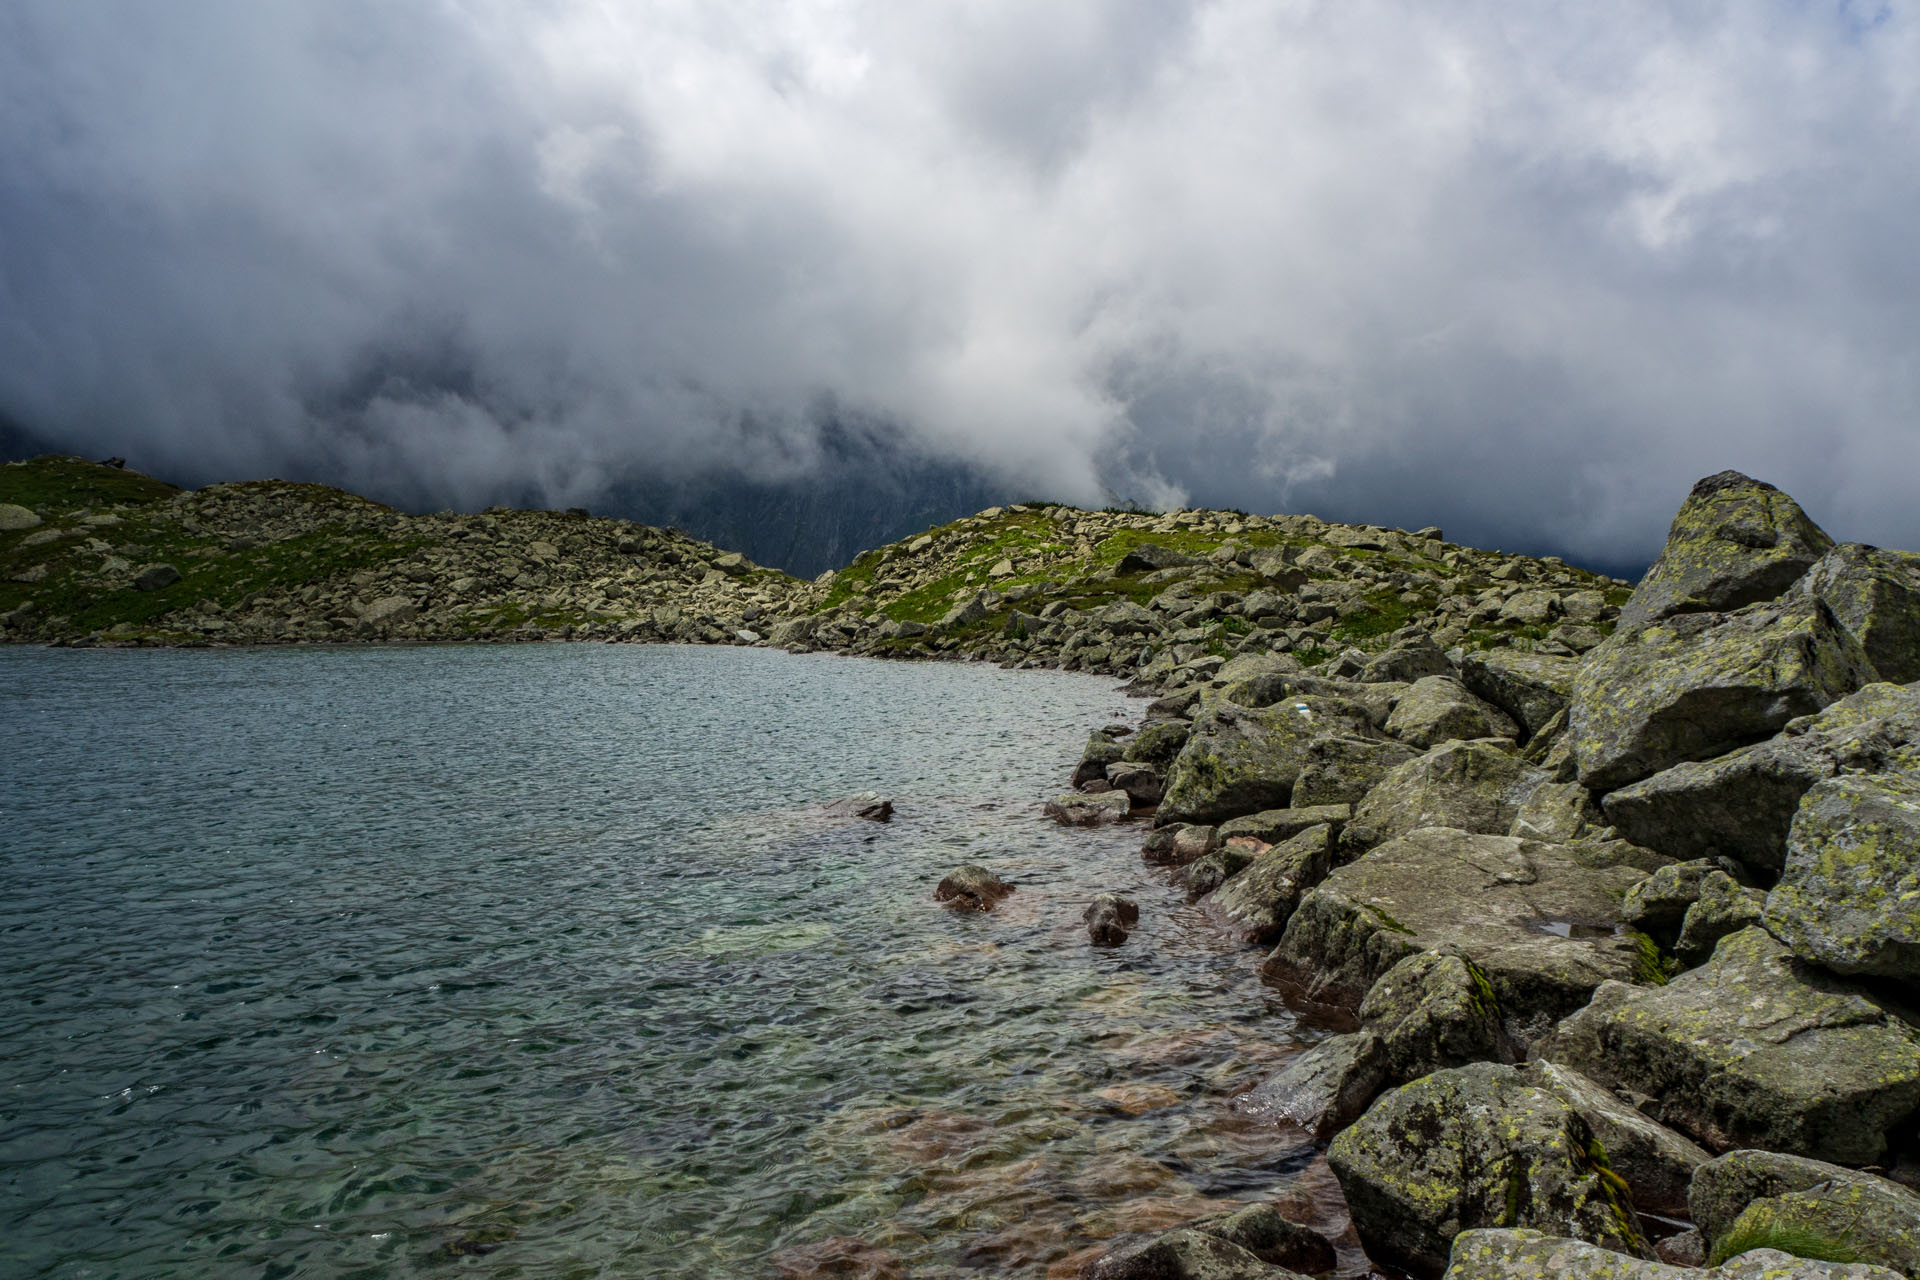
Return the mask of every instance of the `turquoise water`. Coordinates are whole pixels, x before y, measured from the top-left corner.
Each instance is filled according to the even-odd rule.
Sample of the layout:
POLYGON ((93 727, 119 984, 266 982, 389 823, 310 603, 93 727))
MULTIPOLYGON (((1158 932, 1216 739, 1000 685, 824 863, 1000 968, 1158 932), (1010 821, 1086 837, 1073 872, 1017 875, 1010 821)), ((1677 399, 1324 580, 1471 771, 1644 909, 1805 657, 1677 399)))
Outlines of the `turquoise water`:
POLYGON ((1139 710, 1103 679, 967 665, 883 663, 738 649, 552 646, 180 652, 2 651, 0 663, 0 1273, 10 1276, 804 1276, 857 1259, 923 1276, 1038 1276, 1117 1231, 1163 1226, 1214 1204, 1293 1193, 1304 1212, 1326 1203, 1324 1165, 1289 1137, 1235 1124, 1226 1102, 1309 1037, 1254 976, 1257 955, 1226 944, 1138 857, 1139 831, 1066 831, 1042 819, 1038 802, 1061 787, 1088 729, 1139 710), (970 860, 994 867, 1020 888, 992 917, 959 917, 930 901, 942 873, 970 860), (1099 890, 1128 890, 1143 906, 1141 930, 1117 951, 1087 946, 1079 910, 1099 890), (889 825, 831 819, 821 802, 872 788, 893 797, 899 814, 889 825))

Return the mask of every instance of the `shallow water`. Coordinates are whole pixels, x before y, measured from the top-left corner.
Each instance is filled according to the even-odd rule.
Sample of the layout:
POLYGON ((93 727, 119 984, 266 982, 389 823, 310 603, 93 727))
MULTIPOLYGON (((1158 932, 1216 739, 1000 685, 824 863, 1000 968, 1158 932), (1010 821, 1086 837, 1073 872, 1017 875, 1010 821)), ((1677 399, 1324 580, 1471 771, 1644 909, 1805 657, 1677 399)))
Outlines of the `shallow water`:
POLYGON ((1097 678, 727 649, 555 646, 182 652, 0 651, 0 1274, 61 1277, 518 1275, 547 1277, 800 1275, 881 1249, 916 1276, 1038 1276, 1115 1232, 1166 1226, 1213 1204, 1293 1194, 1302 1211, 1327 1211, 1326 1167, 1293 1137, 1234 1120, 1227 1100, 1313 1037, 1255 977, 1258 954, 1224 942, 1138 856, 1139 830, 1066 831, 1041 818, 1038 802, 1061 787, 1088 729, 1140 710, 1097 678), (993 916, 961 917, 930 901, 942 873, 972 860, 1020 886, 993 916), (1088 896, 1128 890, 1143 907, 1140 930, 1119 950, 1090 948, 1078 917, 1088 896), (899 815, 887 825, 827 818, 819 803, 869 788, 893 797, 899 815))

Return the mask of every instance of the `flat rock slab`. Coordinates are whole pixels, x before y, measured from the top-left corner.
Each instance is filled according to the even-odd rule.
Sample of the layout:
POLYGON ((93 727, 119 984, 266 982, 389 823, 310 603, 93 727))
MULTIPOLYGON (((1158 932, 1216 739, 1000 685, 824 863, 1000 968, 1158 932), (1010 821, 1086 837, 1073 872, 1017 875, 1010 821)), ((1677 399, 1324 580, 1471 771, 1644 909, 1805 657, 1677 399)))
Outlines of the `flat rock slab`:
POLYGON ((1641 1260, 1586 1242, 1524 1229, 1490 1229, 1465 1232, 1455 1240, 1445 1280, 1720 1280, 1894 1280, 1902 1274, 1884 1267, 1861 1263, 1839 1263, 1800 1258, 1772 1249, 1756 1249, 1733 1258, 1716 1268, 1705 1270, 1641 1260))
POLYGON ((1044 804, 1044 814, 1064 825, 1097 826, 1125 821, 1132 811, 1132 800, 1126 791, 1110 790, 1095 794, 1072 792, 1060 795, 1044 804))
POLYGON ((1512 1018, 1559 1017, 1580 1007, 1601 982, 1646 977, 1648 943, 1642 935, 1618 925, 1624 896, 1645 874, 1627 866, 1590 864, 1594 849, 1428 827, 1390 841, 1334 873, 1302 901, 1262 971, 1270 980, 1302 988, 1311 999, 1356 1008, 1377 979, 1401 960, 1426 950, 1452 950, 1472 960, 1492 983, 1503 1010, 1512 1018))
POLYGON ((1570 1065, 1612 1088, 1630 1088, 1659 1100, 1659 1118, 1714 1150, 1759 1146, 1841 1163, 1868 1164, 1884 1156, 1889 1132, 1909 1122, 1920 1107, 1920 1036, 1848 984, 1799 962, 1786 947, 1755 926, 1723 939, 1709 962, 1661 987, 1637 987, 1614 981, 1600 986, 1589 1006, 1567 1018, 1536 1052, 1570 1065))

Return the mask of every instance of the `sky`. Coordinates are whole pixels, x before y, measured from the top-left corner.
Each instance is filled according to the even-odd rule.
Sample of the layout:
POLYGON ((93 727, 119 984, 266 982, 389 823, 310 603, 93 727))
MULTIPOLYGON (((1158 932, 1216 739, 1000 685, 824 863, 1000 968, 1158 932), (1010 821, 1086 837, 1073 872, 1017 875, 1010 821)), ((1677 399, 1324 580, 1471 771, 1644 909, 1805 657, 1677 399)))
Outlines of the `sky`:
POLYGON ((178 478, 313 477, 428 509, 529 492, 554 505, 588 504, 630 474, 805 479, 836 424, 913 455, 975 467, 1016 493, 1091 504, 1214 505, 1445 529, 1453 538, 1601 563, 1645 562, 1693 479, 1731 466, 1786 488, 1835 536, 1920 549, 1920 4, 1770 0, 1534 5, 1468 0, 789 0, 274 0, 11 0, 0 8, 0 415, 72 448, 178 478))

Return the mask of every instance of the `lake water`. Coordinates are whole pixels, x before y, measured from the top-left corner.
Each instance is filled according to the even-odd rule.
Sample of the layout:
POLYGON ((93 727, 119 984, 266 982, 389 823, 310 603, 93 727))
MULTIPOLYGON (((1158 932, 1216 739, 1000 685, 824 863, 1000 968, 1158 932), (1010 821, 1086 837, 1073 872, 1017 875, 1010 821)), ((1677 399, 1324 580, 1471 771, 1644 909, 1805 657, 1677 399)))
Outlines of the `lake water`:
POLYGON ((1092 727, 1140 712, 1105 679, 967 665, 885 663, 740 649, 542 645, 226 651, 0 651, 0 1273, 9 1276, 805 1276, 860 1262, 922 1276, 1042 1276, 1117 1231, 1157 1229, 1218 1203, 1290 1196, 1299 1213, 1328 1212, 1326 1166, 1294 1138, 1234 1120, 1227 1101, 1313 1037, 1254 976, 1259 954, 1224 942, 1138 854, 1140 830, 1067 831, 1040 816, 1092 727), (930 900, 941 874, 965 861, 987 864, 1020 887, 992 916, 960 916, 930 900), (1141 928, 1121 949, 1091 948, 1079 918, 1090 894, 1127 890, 1142 906, 1141 928), (828 818, 820 804, 865 789, 892 796, 899 815, 888 825, 828 818))

